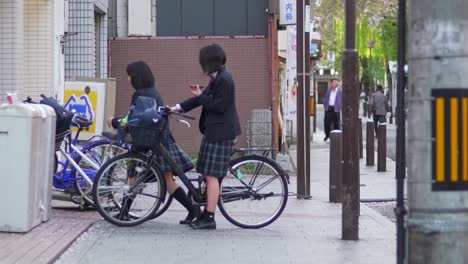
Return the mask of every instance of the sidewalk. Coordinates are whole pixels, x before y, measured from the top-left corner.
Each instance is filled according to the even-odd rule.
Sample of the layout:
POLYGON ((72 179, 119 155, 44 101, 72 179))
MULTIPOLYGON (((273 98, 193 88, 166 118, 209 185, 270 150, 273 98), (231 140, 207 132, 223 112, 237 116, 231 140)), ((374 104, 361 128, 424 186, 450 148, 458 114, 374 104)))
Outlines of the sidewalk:
MULTIPOLYGON (((126 228, 119 228, 99 219, 74 242, 56 262, 65 264, 82 263, 199 263, 208 264, 221 263, 225 264, 232 263, 305 263, 394 263, 396 256, 395 251, 396 237, 394 224, 365 205, 361 203, 360 230, 360 241, 341 241, 341 205, 328 203, 328 144, 323 142, 323 136, 316 134, 316 142, 311 143, 311 200, 298 200, 294 196, 290 196, 285 210, 280 218, 270 226, 257 230, 249 230, 237 228, 225 220, 218 210, 217 217, 218 230, 196 231, 186 226, 179 225, 177 221, 185 217, 185 211, 178 203, 173 203, 170 209, 161 217, 136 227, 126 228)), ((394 198, 393 164, 388 159, 387 168, 392 171, 377 174, 374 167, 361 169, 361 198, 394 198)), ((296 178, 293 174, 289 188, 289 192, 296 192, 296 178)), ((33 263, 47 263, 55 260, 42 258, 33 263)), ((70 222, 70 226, 74 226, 81 220, 70 222)), ((83 212, 74 212, 77 219, 83 212)), ((296 154, 293 148, 290 154, 294 158, 296 154)), ((19 243, 17 238, 9 243, 19 243)), ((0 258, 0 263, 13 263, 4 261, 0 258)), ((3 249, 0 242, 0 256, 3 249)), ((34 241, 34 237, 29 238, 34 241)))

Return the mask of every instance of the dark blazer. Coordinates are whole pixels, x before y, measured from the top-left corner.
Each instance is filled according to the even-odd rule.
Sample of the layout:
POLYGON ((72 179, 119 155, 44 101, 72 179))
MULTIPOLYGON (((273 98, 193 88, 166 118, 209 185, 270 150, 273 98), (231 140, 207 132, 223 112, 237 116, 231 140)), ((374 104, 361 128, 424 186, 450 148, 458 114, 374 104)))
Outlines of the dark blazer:
MULTIPOLYGON (((160 106, 164 106, 164 103, 159 91, 157 88, 152 87, 150 88, 142 88, 135 90, 135 91, 132 96, 130 105, 133 105, 138 97, 141 96, 146 97, 150 97, 155 99, 158 107, 160 106)), ((168 123, 165 130, 163 136, 167 139, 171 140, 172 142, 176 142, 175 141, 169 128, 169 124, 168 123)), ((112 121, 112 127, 117 128, 120 122, 120 118, 114 118, 112 121)))
POLYGON ((238 114, 236 109, 235 92, 235 86, 231 75, 225 67, 218 71, 216 78, 211 80, 207 87, 200 96, 196 96, 188 99, 179 104, 185 112, 187 112, 201 105, 202 106, 202 110, 199 122, 199 127, 200 131, 205 137, 207 141, 219 141, 235 139, 241 133, 238 114))
MULTIPOLYGON (((337 87, 336 89, 337 93, 335 98, 334 111, 337 112, 341 112, 342 108, 342 91, 341 87, 337 87)), ((331 89, 328 89, 323 103, 324 105, 325 111, 328 111, 329 106, 329 102, 331 91, 331 89)))

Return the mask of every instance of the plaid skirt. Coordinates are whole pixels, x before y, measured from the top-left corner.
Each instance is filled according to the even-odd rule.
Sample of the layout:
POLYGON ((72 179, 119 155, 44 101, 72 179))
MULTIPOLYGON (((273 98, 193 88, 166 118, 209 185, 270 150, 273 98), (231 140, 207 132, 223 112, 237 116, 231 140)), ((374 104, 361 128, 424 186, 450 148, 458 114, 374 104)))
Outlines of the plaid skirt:
POLYGON ((200 149, 196 167, 196 171, 204 175, 214 176, 222 178, 227 174, 229 159, 230 161, 231 152, 234 144, 234 140, 229 140, 212 142, 208 141, 203 137, 202 143, 200 149))
MULTIPOLYGON (((172 158, 176 163, 176 164, 180 166, 184 172, 186 172, 194 168, 194 165, 192 161, 188 155, 181 149, 178 146, 175 142, 166 142, 168 143, 163 143, 164 146, 167 150, 172 158)), ((163 172, 174 172, 173 170, 167 161, 160 155, 156 157, 156 160, 160 168, 163 172)))

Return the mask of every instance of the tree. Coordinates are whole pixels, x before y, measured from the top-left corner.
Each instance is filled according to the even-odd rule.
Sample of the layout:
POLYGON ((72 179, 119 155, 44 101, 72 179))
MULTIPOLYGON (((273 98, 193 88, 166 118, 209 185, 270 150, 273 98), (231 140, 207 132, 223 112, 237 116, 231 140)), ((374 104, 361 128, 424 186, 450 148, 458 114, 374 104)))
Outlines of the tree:
MULTIPOLYGON (((383 83, 385 79, 385 74, 389 72, 388 65, 388 61, 397 59, 397 0, 357 0, 356 12, 357 18, 356 45, 359 55, 361 79, 361 88, 367 91, 374 87, 374 80, 378 82, 383 83), (374 46, 370 50, 369 45, 369 41, 374 41, 374 46)), ((329 51, 336 53, 335 67, 341 71, 341 56, 344 46, 344 0, 317 0, 314 4, 315 15, 320 19, 320 30, 322 37, 322 48, 324 55, 329 51)), ((390 81, 387 85, 391 87, 391 78, 386 79, 390 81)))

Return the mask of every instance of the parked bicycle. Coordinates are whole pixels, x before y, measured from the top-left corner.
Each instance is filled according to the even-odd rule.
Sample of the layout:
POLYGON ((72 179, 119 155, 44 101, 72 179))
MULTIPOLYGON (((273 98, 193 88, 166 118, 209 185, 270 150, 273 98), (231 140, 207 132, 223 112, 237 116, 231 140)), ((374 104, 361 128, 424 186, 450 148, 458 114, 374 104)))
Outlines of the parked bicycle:
MULTIPOLYGON (((156 156, 161 155, 168 162, 175 173, 187 188, 193 203, 199 205, 206 205, 206 194, 203 178, 187 176, 173 159, 160 141, 161 133, 167 124, 168 117, 174 115, 191 119, 195 119, 187 114, 171 112, 169 108, 159 107, 160 111, 163 116, 161 125, 153 130, 157 143, 146 153, 131 151, 112 158, 102 165, 94 179, 93 190, 93 196, 95 207, 103 218, 110 223, 120 226, 134 226, 154 218, 159 208, 166 198, 166 188, 165 179, 156 161, 156 156), (122 218, 123 212, 129 216, 122 218)), ((218 204, 221 212, 228 221, 237 226, 244 228, 261 228, 273 223, 282 213, 286 205, 288 197, 288 182, 287 175, 277 163, 268 157, 257 155, 245 155, 230 161, 227 174, 220 182, 221 192, 218 204)))
MULTIPOLYGON (((55 109, 57 116, 55 143, 53 187, 53 199, 75 202, 82 210, 93 205, 93 201, 91 192, 92 181, 101 165, 110 158, 127 151, 128 146, 122 143, 113 142, 109 139, 105 138, 97 139, 97 141, 95 136, 87 140, 88 144, 78 139, 81 132, 89 129, 93 122, 72 112, 66 110, 54 99, 41 94, 42 99, 40 103, 47 104, 55 109), (71 127, 76 127, 77 131, 73 137, 71 131, 71 127)), ((29 98, 23 102, 30 103, 38 103, 29 98)))

